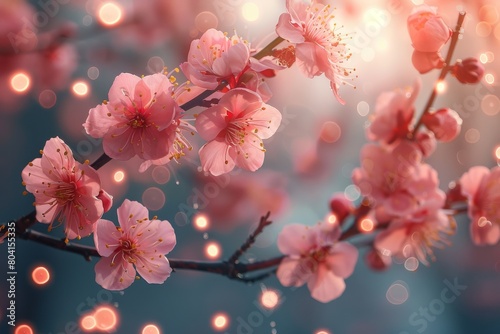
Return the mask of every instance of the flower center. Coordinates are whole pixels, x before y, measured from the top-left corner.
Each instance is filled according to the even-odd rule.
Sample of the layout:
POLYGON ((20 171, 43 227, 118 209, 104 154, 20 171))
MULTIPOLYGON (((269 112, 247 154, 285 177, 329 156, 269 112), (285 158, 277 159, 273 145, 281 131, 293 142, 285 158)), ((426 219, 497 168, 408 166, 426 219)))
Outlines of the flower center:
POLYGON ((120 239, 119 243, 120 245, 121 250, 125 253, 129 255, 131 255, 136 252, 136 247, 135 243, 128 239, 120 239))
POLYGON ((147 126, 147 122, 143 115, 138 113, 134 115, 134 117, 129 120, 128 125, 133 128, 142 128, 147 126))
POLYGON ((320 263, 324 262, 329 252, 330 248, 330 246, 324 246, 319 249, 311 252, 310 256, 314 261, 314 262, 319 264, 320 263))
POLYGON ((72 182, 70 183, 59 184, 56 189, 54 193, 54 197, 56 198, 57 202, 59 205, 63 205, 74 200, 75 196, 76 188, 76 183, 72 182))

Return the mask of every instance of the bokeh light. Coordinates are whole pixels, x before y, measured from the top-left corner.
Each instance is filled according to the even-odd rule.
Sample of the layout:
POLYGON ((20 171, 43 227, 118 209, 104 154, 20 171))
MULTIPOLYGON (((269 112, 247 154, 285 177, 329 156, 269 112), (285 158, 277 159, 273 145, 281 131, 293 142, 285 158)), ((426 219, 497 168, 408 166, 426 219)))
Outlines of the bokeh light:
POLYGON ((197 230, 204 231, 208 229, 209 225, 209 221, 207 216, 202 214, 197 214, 194 219, 194 225, 197 230))
POLYGON ((338 220, 336 215, 332 213, 333 214, 328 215, 327 220, 328 223, 333 225, 333 224, 337 223, 338 220))
POLYGON ((494 153, 494 154, 497 160, 500 160, 500 145, 499 145, 495 148, 494 153))
POLYGON ((441 80, 436 83, 436 92, 439 94, 441 94, 445 92, 447 88, 447 86, 446 82, 441 80))
POLYGON ((155 182, 159 184, 166 184, 170 180, 171 174, 170 176, 170 171, 167 167, 163 166, 155 166, 152 171, 152 177, 155 182))
POLYGON ((359 230, 364 233, 369 233, 373 231, 374 227, 374 221, 369 218, 363 218, 359 223, 359 230))
POLYGON ((487 73, 486 75, 485 73, 484 79, 487 83, 491 85, 492 84, 495 82, 495 78, 493 74, 489 73, 487 73))
POLYGON ((327 143, 334 143, 334 142, 338 141, 341 136, 341 129, 339 125, 335 122, 331 121, 326 121, 322 126, 320 132, 320 136, 321 140, 327 143))
POLYGON ((43 285, 49 282, 50 278, 50 273, 46 267, 42 266, 37 266, 32 272, 32 279, 35 284, 39 285, 43 285))
POLYGON ((161 334, 159 327, 153 324, 148 324, 144 326, 141 332, 141 334, 161 334))
POLYGON ((166 199, 164 192, 160 189, 156 187, 150 187, 143 192, 142 199, 143 204, 150 210, 155 210, 153 211, 159 210, 165 205, 166 199))
POLYGON ((24 324, 20 324, 22 325, 17 325, 15 329, 14 334, 34 334, 34 332, 30 325, 24 324))
POLYGON ((91 80, 95 80, 99 78, 100 72, 98 68, 94 66, 92 67, 90 67, 87 72, 87 75, 91 80))
POLYGON ((323 329, 316 331, 315 334, 331 334, 331 333, 323 329))
POLYGON ((477 143, 480 139, 480 131, 474 128, 469 128, 465 133, 465 141, 471 144, 477 143))
POLYGON ((116 183, 120 183, 124 181, 125 177, 125 174, 123 170, 116 170, 113 175, 113 179, 116 183))
POLYGON ((370 111, 370 107, 368 103, 365 101, 360 101, 357 105, 357 111, 360 116, 366 116, 368 115, 370 111))
POLYGON ((229 317, 224 313, 216 313, 212 318, 212 324, 213 328, 217 331, 222 331, 228 328, 229 324, 229 317))
POLYGON ((401 281, 395 281, 388 289, 386 295, 387 300, 392 304, 397 305, 398 305, 402 304, 408 300, 409 294, 408 290, 405 283, 401 281))
POLYGON ((87 314, 82 317, 80 321, 80 325, 81 329, 87 332, 91 331, 96 328, 97 324, 95 317, 91 314, 87 314))
POLYGON ((500 100, 497 95, 487 94, 482 98, 481 103, 481 108, 484 113, 489 116, 493 116, 500 112, 500 100))
POLYGON ((26 92, 29 88, 30 87, 31 79, 29 75, 25 73, 21 72, 20 72, 13 75, 10 80, 11 87, 15 92, 20 93, 26 92))
POLYGON ((208 258, 213 259, 218 259, 221 255, 221 249, 220 245, 216 242, 212 242, 214 241, 207 243, 205 246, 205 253, 208 258))
POLYGON ((244 19, 250 22, 256 21, 259 18, 260 14, 259 8, 256 3, 250 2, 246 2, 242 7, 242 14, 244 19))
POLYGON ((54 91, 50 90, 44 90, 39 94, 39 98, 38 100, 40 104, 43 108, 48 109, 52 108, 56 103, 57 99, 57 97, 54 91))
POLYGON ((490 35, 492 31, 492 27, 488 22, 482 21, 480 22, 478 22, 476 26, 476 34, 481 37, 486 37, 490 35))
POLYGON ((109 306, 102 306, 97 308, 94 314, 94 317, 96 321, 96 327, 97 329, 109 331, 115 329, 118 323, 118 315, 116 309, 109 306))
POLYGON ((106 26, 113 26, 118 24, 122 19, 123 14, 123 10, 121 6, 114 2, 105 2, 99 7, 98 12, 98 18, 101 23, 106 26))
POLYGON ((276 307, 278 305, 279 301, 279 296, 277 292, 273 290, 267 290, 267 289, 262 292, 260 299, 261 303, 264 307, 268 309, 272 309, 276 307))
POLYGON ((89 87, 87 83, 84 81, 75 81, 72 86, 72 90, 75 95, 79 97, 83 97, 89 94, 89 87))
POLYGON ((406 259, 404 265, 405 269, 406 269, 409 271, 413 271, 417 270, 418 266, 419 266, 419 262, 417 258, 413 257, 410 257, 406 259))
POLYGON ((217 16, 213 13, 209 11, 203 11, 198 14, 195 18, 195 26, 198 31, 202 33, 209 29, 213 28, 217 28, 218 24, 218 20, 217 16))

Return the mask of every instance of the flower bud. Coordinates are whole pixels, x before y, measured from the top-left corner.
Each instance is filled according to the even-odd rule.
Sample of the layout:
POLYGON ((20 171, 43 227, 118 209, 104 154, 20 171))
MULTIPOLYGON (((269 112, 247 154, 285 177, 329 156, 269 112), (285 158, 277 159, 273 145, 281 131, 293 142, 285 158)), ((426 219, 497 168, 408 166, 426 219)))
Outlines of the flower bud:
POLYGON ((452 34, 452 30, 448 27, 441 16, 437 14, 437 8, 425 5, 422 5, 415 8, 407 20, 408 31, 414 48, 418 51, 423 52, 438 52, 443 45, 448 41, 452 34))
POLYGON ((462 120, 459 116, 458 113, 451 109, 447 108, 443 108, 431 113, 425 113, 423 116, 423 123, 429 130, 433 132, 436 138, 437 139, 444 142, 449 142, 456 138, 460 132, 461 128, 462 120))
POLYGON ((435 151, 436 147, 436 139, 434 133, 429 131, 421 131, 416 134, 415 139, 416 142, 424 157, 428 157, 435 151))
POLYGON ((484 74, 484 66, 480 63, 478 59, 470 57, 457 62, 453 67, 452 71, 453 75, 457 78, 459 82, 466 84, 475 84, 479 82, 482 78, 484 74))
POLYGON ((330 200, 330 206, 331 212, 335 215, 339 222, 341 222, 353 212, 354 208, 352 202, 345 197, 344 194, 340 193, 335 193, 330 200))

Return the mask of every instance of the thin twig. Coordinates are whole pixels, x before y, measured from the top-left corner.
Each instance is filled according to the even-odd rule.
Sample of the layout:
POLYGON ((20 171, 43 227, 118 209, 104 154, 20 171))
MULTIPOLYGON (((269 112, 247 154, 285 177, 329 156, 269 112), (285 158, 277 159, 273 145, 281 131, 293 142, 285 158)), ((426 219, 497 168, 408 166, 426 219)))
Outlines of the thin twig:
POLYGON ((238 262, 239 258, 248 250, 255 241, 257 236, 262 233, 264 228, 272 223, 273 222, 268 220, 270 213, 269 211, 265 216, 262 216, 256 229, 248 238, 244 244, 237 250, 233 254, 229 259, 228 261, 230 264, 234 264, 238 262))
MULTIPOLYGON (((452 36, 450 46, 448 50, 447 55, 445 60, 445 64, 441 71, 437 82, 441 82, 446 76, 450 69, 450 63, 457 43, 460 35, 466 12, 460 12, 458 17, 457 24, 452 36)), ((422 124, 424 115, 428 113, 433 105, 436 97, 437 97, 437 83, 433 88, 433 89, 425 106, 423 112, 415 126, 415 127, 411 134, 411 138, 415 136, 419 128, 422 124)))

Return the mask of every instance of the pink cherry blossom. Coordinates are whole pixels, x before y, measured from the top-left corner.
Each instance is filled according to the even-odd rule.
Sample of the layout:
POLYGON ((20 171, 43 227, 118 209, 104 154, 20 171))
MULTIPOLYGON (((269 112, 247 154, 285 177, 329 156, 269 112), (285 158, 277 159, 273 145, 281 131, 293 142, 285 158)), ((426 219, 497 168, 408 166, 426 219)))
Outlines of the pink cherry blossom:
POLYGON ((213 29, 208 29, 200 38, 192 41, 188 56, 188 61, 180 65, 182 70, 186 76, 193 84, 206 89, 214 89, 225 79, 232 87, 236 87, 236 83, 244 72, 249 68, 250 54, 250 50, 246 41, 235 35, 230 38, 226 36, 223 32, 213 29))
POLYGON ((375 248, 382 254, 388 256, 395 256, 403 258, 415 257, 423 264, 428 265, 428 257, 435 261, 433 247, 440 248, 449 244, 447 237, 454 234, 456 226, 453 218, 449 217, 441 210, 444 205, 446 196, 441 190, 435 189, 434 191, 421 198, 418 210, 407 216, 397 218, 392 221, 387 229, 378 234, 375 240, 375 248))
POLYGON ((390 214, 401 216, 411 213, 417 209, 419 196, 423 195, 429 189, 433 189, 437 183, 437 177, 435 172, 431 172, 430 166, 424 165, 420 163, 422 158, 420 150, 413 144, 407 141, 403 141, 392 150, 372 144, 365 145, 361 152, 361 167, 354 170, 352 176, 354 184, 358 186, 362 194, 375 201, 377 205, 385 206, 386 211, 390 214))
POLYGON ((111 206, 111 196, 102 190, 97 172, 90 165, 78 163, 74 158, 71 150, 60 138, 56 137, 48 140, 42 152, 42 157, 34 160, 27 165, 22 172, 22 178, 27 190, 35 196, 36 218, 39 222, 50 224, 48 229, 51 229, 55 220, 65 225, 65 232, 68 239, 80 238, 88 235, 92 232, 94 223, 101 218, 105 210, 111 206))
POLYGON ((473 242, 477 245, 492 245, 497 243, 500 239, 500 210, 498 210, 500 199, 500 167, 496 167, 490 170, 482 166, 477 166, 472 168, 460 178, 460 184, 462 193, 467 197, 469 206, 468 211, 469 216, 472 220, 470 227, 471 234, 473 242))
POLYGON ((137 202, 126 199, 117 210, 119 226, 115 226, 113 222, 100 218, 95 227, 94 241, 98 252, 102 257, 95 266, 96 282, 104 288, 110 290, 122 290, 130 286, 136 278, 136 271, 150 284, 161 284, 169 277, 172 270, 168 260, 165 255, 173 249, 176 243, 176 237, 171 224, 167 221, 161 221, 154 217, 150 220, 147 208, 137 202))
POLYGON ((448 41, 452 34, 452 30, 447 25, 441 16, 437 14, 437 7, 432 7, 424 4, 415 8, 407 20, 408 29, 413 46, 417 51, 424 52, 438 52, 444 44, 448 41))
POLYGON ((121 73, 114 81, 109 92, 109 100, 90 110, 89 115, 84 125, 86 132, 94 138, 103 138, 103 144, 104 152, 113 159, 127 160, 136 155, 145 160, 162 158, 167 155, 176 137, 177 122, 182 111, 172 98, 173 85, 165 75, 159 73, 141 78, 127 73, 121 73))
POLYGON ((287 256, 281 262, 277 271, 277 277, 282 285, 299 287, 307 283, 312 297, 321 302, 325 303, 339 297, 345 289, 344 279, 348 277, 353 273, 358 257, 358 252, 356 248, 347 242, 339 242, 340 232, 339 225, 324 223, 310 227, 305 225, 293 224, 284 227, 277 240, 279 250, 287 256))
POLYGON ((455 139, 459 135, 461 128, 462 120, 456 111, 448 108, 443 108, 436 111, 424 114, 422 118, 423 124, 430 130, 434 133, 436 139, 445 142, 449 142, 455 139))
POLYGON ((375 111, 372 117, 371 123, 367 130, 367 138, 373 141, 379 141, 386 145, 390 145, 406 137, 411 130, 410 127, 415 111, 414 103, 418 95, 421 85, 418 79, 414 84, 413 88, 404 90, 396 90, 382 93, 378 98, 376 102, 375 111))
MULTIPOLYGON (((339 101, 344 104, 338 93, 338 89, 340 85, 345 83, 347 78, 351 75, 352 71, 346 68, 344 64, 350 57, 340 34, 335 31, 335 24, 332 25, 332 20, 334 16, 331 12, 330 5, 322 5, 313 0, 309 5, 300 0, 287 0, 286 4, 288 12, 281 14, 276 29, 278 35, 291 43, 295 44, 295 54, 296 62, 303 74, 310 78, 324 74, 330 81, 330 85, 332 90, 339 101)), ((289 58, 293 53, 287 52, 281 62, 287 65, 291 65, 294 60, 289 58)))
POLYGON ((217 176, 230 171, 236 166, 253 172, 262 166, 264 159, 265 151, 262 139, 267 139, 275 133, 281 122, 281 113, 273 107, 264 103, 258 94, 246 89, 236 88, 225 94, 216 105, 203 111, 196 119, 195 127, 202 138, 208 142, 199 149, 200 158, 203 170, 217 176))

